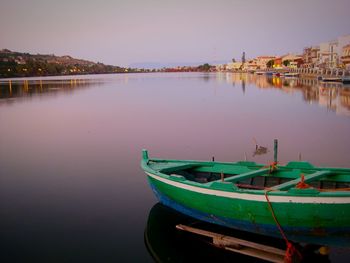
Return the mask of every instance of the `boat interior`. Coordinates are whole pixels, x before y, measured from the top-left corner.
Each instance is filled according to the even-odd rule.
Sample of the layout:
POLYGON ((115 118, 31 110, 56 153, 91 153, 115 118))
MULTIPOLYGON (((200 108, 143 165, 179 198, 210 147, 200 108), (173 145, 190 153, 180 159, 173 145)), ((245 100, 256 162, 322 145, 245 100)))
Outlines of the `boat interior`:
POLYGON ((239 162, 230 164, 220 163, 216 163, 212 165, 189 164, 177 163, 163 164, 163 168, 159 169, 160 172, 179 179, 191 181, 202 184, 209 184, 213 182, 220 182, 233 183, 237 188, 257 190, 272 189, 284 191, 294 187, 301 182, 308 188, 313 188, 322 191, 343 190, 350 191, 350 169, 342 168, 317 168, 306 162, 292 162, 284 166, 278 167, 274 166, 262 166, 252 162, 239 162))

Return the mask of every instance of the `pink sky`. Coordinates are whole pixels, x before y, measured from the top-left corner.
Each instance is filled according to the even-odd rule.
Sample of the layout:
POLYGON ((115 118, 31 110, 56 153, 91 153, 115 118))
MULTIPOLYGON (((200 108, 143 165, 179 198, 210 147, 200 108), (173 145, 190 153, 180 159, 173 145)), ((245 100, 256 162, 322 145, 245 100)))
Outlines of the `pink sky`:
POLYGON ((107 0, 95 1, 77 0, 73 1, 33 0, 2 0, 0 4, 0 48, 7 48, 12 50, 33 53, 53 53, 59 55, 69 54, 75 57, 116 65, 127 66, 134 63, 146 62, 169 63, 229 61, 233 58, 240 59, 243 51, 250 57, 269 54, 276 55, 291 52, 302 52, 303 47, 334 39, 341 35, 349 34, 350 16, 350 0, 297 0, 293 1, 275 0, 220 0, 214 1, 200 0, 196 1, 140 0, 107 0))

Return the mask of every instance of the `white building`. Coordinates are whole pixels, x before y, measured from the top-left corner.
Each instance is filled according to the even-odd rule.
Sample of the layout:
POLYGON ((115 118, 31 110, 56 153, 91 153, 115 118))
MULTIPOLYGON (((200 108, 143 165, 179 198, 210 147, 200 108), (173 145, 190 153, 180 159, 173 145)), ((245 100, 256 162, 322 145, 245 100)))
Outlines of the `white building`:
POLYGON ((233 70, 233 71, 241 69, 242 65, 242 62, 230 62, 232 63, 227 63, 226 68, 228 70, 233 70))
POLYGON ((320 50, 319 54, 318 67, 323 68, 334 68, 337 63, 336 58, 337 57, 336 54, 337 43, 336 41, 333 41, 329 42, 325 42, 320 44, 320 50))
POLYGON ((267 69, 266 63, 267 65, 268 61, 273 60, 277 57, 274 56, 258 56, 256 59, 257 69, 259 69, 263 70, 267 69))
POLYGON ((341 62, 340 59, 341 58, 343 53, 343 49, 346 45, 350 44, 350 35, 344 35, 346 36, 341 36, 339 37, 335 40, 329 42, 325 42, 320 44, 320 50, 319 55, 318 66, 322 68, 334 68, 338 67, 341 62))
POLYGON ((338 43, 337 47, 336 52, 338 56, 338 58, 342 56, 343 50, 344 47, 350 44, 350 35, 346 35, 338 37, 337 41, 338 43))

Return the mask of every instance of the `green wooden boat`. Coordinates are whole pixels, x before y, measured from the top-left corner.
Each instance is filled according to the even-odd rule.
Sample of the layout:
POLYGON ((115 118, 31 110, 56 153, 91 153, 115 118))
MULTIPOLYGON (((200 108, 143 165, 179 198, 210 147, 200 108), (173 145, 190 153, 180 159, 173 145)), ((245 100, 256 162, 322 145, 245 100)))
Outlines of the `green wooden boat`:
POLYGON ((350 245, 350 168, 326 168, 316 167, 307 162, 291 162, 284 166, 273 164, 267 166, 253 162, 241 161, 232 163, 220 162, 181 160, 168 160, 149 158, 147 150, 143 150, 141 165, 147 175, 150 186, 161 203, 194 218, 228 227, 270 236, 281 237, 281 230, 290 241, 346 246, 350 245))

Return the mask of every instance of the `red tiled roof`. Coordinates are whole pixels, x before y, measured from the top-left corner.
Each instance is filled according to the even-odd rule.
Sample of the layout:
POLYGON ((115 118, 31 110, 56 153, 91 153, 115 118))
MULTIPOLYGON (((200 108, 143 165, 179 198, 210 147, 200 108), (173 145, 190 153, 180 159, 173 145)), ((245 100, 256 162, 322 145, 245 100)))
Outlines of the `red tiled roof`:
POLYGON ((259 59, 270 58, 275 58, 275 56, 258 56, 257 58, 259 59))

